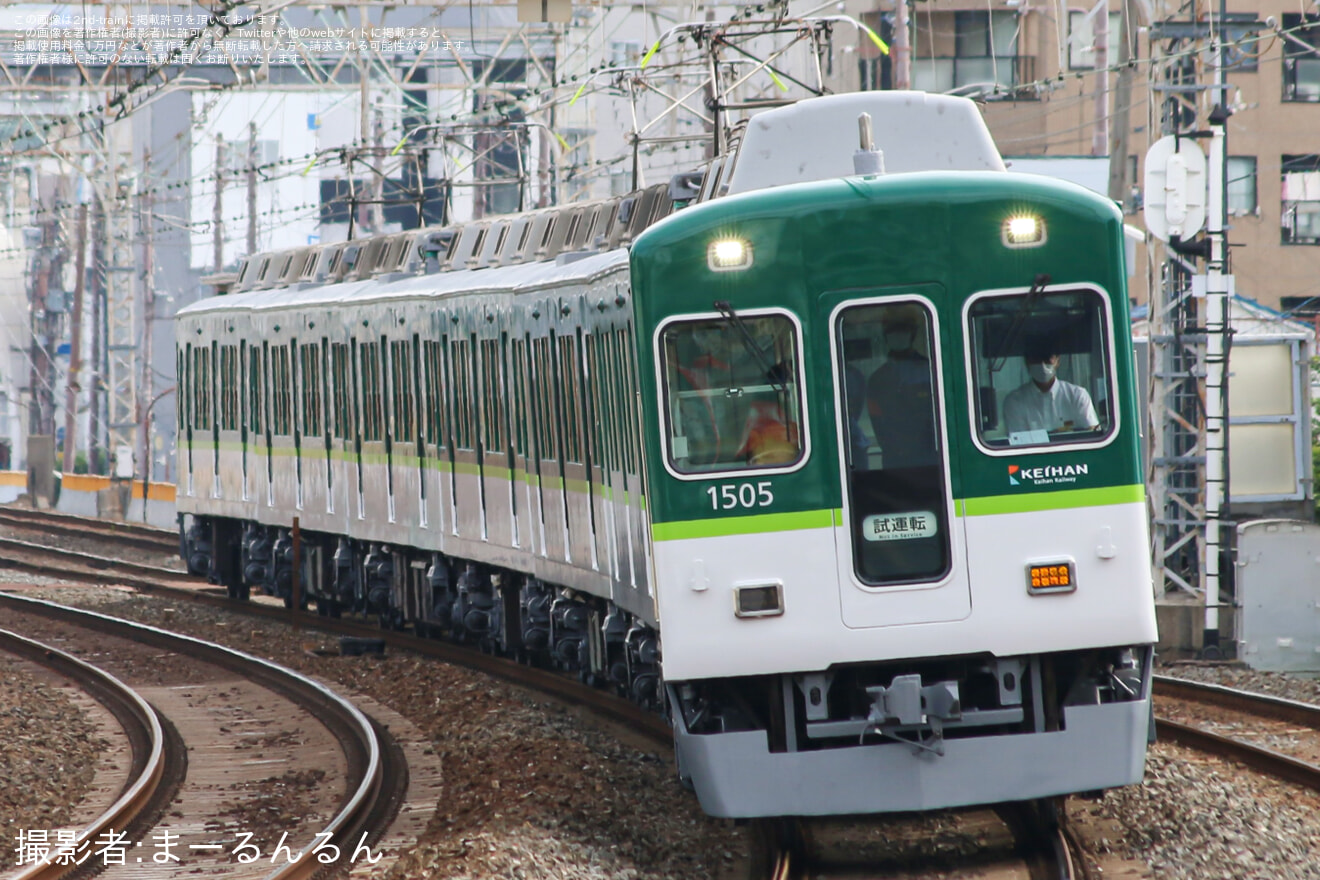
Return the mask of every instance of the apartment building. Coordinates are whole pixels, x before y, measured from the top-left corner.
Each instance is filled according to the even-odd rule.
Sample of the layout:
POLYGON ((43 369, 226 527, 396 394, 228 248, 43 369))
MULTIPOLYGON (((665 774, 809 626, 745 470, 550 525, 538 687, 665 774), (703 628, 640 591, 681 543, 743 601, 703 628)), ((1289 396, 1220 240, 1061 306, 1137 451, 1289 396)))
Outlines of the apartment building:
MULTIPOLYGON (((1165 20, 1159 6, 1136 0, 1129 5, 1131 31, 1125 54, 1120 0, 1109 0, 1107 10, 1088 4, 1067 7, 1024 0, 922 0, 908 4, 911 88, 961 93, 984 102, 985 117, 1005 157, 1108 157, 1117 127, 1127 128, 1124 203, 1134 225, 1141 225, 1142 156, 1161 132, 1159 102, 1150 91, 1152 24, 1165 20), (1126 102, 1117 69, 1124 58, 1132 59, 1126 102)), ((1228 192, 1233 266, 1237 292, 1272 307, 1302 315, 1320 314, 1320 9, 1282 0, 1228 0, 1228 17, 1235 40, 1228 52, 1228 192)), ((839 88, 893 88, 901 81, 897 53, 885 57, 863 40, 856 48, 855 87, 841 71, 839 88)), ((897 15, 893 1, 854 10, 892 42, 897 15)), ((1207 52, 1197 59, 1198 82, 1209 83, 1213 77, 1207 52)), ((1144 272, 1138 271, 1133 295, 1146 299, 1144 272)), ((1199 124, 1204 127, 1209 95, 1201 94, 1199 124)))

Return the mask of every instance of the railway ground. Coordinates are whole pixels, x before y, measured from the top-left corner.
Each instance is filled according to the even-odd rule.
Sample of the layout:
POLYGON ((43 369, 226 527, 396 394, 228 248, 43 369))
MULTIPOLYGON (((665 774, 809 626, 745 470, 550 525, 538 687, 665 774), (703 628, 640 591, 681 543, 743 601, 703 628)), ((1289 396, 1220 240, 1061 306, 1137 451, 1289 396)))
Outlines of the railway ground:
MULTIPOLYGON (((746 876, 747 829, 705 817, 672 778, 669 754, 594 722, 586 727, 582 711, 553 706, 551 701, 474 673, 389 650, 384 657, 338 657, 335 637, 306 629, 293 633, 281 622, 257 621, 113 586, 35 586, 38 578, 5 573, 0 580, 27 581, 18 588, 78 604, 90 604, 175 629, 193 630, 306 670, 395 709, 414 724, 442 767, 435 812, 416 847, 386 875, 392 877, 658 878, 746 876)), ((1320 798, 1294 786, 1274 782, 1232 763, 1161 742, 1150 750, 1146 784, 1093 799, 1071 798, 1066 809, 1086 853, 1091 878, 1320 878, 1320 860, 1305 841, 1320 839, 1320 798)), ((952 876, 948 859, 922 867, 902 860, 853 877, 901 877, 910 880, 952 876)), ((923 845, 953 856, 977 836, 949 837, 949 817, 934 813, 917 823, 945 828, 923 845)), ((1302 698, 1320 701, 1315 684, 1267 677, 1256 689, 1295 687, 1302 698)), ((1234 670, 1196 671, 1233 678, 1234 670)))

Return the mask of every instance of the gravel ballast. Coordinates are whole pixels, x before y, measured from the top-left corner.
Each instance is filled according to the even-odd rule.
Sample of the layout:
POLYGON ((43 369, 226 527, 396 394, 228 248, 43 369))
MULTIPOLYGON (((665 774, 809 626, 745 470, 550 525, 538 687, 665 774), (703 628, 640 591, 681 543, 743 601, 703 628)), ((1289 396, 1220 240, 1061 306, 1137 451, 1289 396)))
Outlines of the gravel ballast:
MULTIPOLYGON (((335 644, 332 637, 143 596, 121 588, 61 587, 27 590, 37 595, 179 630, 265 656, 386 704, 426 731, 443 766, 443 792, 433 821, 419 844, 395 864, 386 877, 552 880, 563 878, 729 878, 741 875, 747 845, 743 828, 702 815, 694 797, 677 785, 670 754, 649 752, 553 703, 477 673, 402 653, 379 657, 318 656, 315 651, 335 644)), ((1108 792, 1096 800, 1071 799, 1069 811, 1101 871, 1092 876, 1152 877, 1158 880, 1269 880, 1320 879, 1320 856, 1311 851, 1320 836, 1320 798, 1309 792, 1170 744, 1157 742, 1149 751, 1145 784, 1108 792)), ((1320 703, 1320 687, 1315 682, 1224 667, 1172 667, 1159 671, 1320 703)))
POLYGON ((703 815, 694 796, 677 784, 670 754, 644 751, 623 743, 622 731, 602 729, 552 702, 480 674, 402 652, 364 657, 324 656, 316 652, 338 644, 335 637, 177 602, 168 602, 119 588, 69 586, 27 588, 23 593, 143 622, 226 644, 335 683, 348 692, 364 694, 397 711, 429 735, 443 767, 442 793, 435 816, 421 841, 384 876, 392 878, 584 878, 733 878, 737 861, 747 849, 741 827, 703 815))
POLYGON ((107 745, 94 722, 61 688, 48 683, 42 671, 8 654, 0 652, 0 842, 0 865, 14 865, 14 851, 20 832, 45 832, 52 843, 56 838, 55 831, 72 821, 77 806, 87 792, 94 777, 98 758, 107 745))

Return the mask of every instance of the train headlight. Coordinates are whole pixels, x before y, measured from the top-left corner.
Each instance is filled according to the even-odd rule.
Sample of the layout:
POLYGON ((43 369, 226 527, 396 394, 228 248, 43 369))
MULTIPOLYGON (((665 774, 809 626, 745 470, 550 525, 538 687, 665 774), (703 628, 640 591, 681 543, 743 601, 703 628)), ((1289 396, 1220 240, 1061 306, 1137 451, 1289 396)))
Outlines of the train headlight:
POLYGON ((707 255, 709 269, 719 272, 744 270, 752 264, 752 249, 749 242, 739 239, 730 238, 715 240, 709 245, 707 255))
POLYGON ((1070 559, 1045 563, 1032 563, 1027 565, 1027 584, 1029 594, 1034 595, 1076 591, 1075 565, 1070 559))
POLYGON ((1046 240, 1046 231, 1043 219, 1035 215, 1020 214, 1009 217, 1005 220, 1002 227, 1002 235, 1004 246, 1011 248, 1025 248, 1043 245, 1046 240))

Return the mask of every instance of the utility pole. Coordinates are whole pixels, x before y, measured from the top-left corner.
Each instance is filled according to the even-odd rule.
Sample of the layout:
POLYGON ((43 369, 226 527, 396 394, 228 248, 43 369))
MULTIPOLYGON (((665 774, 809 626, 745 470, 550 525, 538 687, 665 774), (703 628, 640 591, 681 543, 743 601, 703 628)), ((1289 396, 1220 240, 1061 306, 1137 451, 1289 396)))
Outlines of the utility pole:
POLYGON ((29 288, 30 300, 31 328, 29 386, 29 435, 48 435, 53 432, 48 393, 49 349, 50 338, 47 334, 47 319, 53 243, 49 219, 38 225, 39 241, 32 258, 32 282, 29 288))
MULTIPOLYGON (((63 460, 63 473, 74 474, 76 465, 76 422, 78 395, 81 390, 80 375, 82 369, 81 346, 84 285, 86 270, 86 247, 88 223, 88 205, 84 202, 79 204, 77 214, 76 273, 70 332, 70 358, 66 382, 64 455, 63 460)), ((89 457, 89 472, 91 464, 89 457)))
POLYGON ((384 166, 385 158, 383 112, 378 108, 375 113, 372 135, 372 166, 374 173, 371 212, 371 234, 380 234, 384 229, 384 166))
POLYGON ((1127 178, 1130 124, 1130 111, 1133 73, 1131 52, 1133 33, 1130 17, 1130 0, 1120 0, 1120 29, 1118 51, 1118 68, 1116 79, 1111 124, 1109 128, 1109 172, 1107 194, 1111 200, 1127 205, 1129 197, 1129 189, 1131 182, 1127 178))
POLYGON ((1108 0, 1098 0, 1093 29, 1094 36, 1094 52, 1093 57, 1096 75, 1094 102, 1095 125, 1093 131, 1092 156, 1102 156, 1107 154, 1109 147, 1109 119, 1110 105, 1108 59, 1109 59, 1108 0))
POLYGON ((249 122, 247 185, 247 254, 251 255, 257 253, 257 172, 256 168, 258 160, 257 139, 257 127, 255 122, 249 122))
POLYGON ((892 51, 893 71, 893 89, 898 90, 907 90, 911 88, 910 62, 911 58, 909 32, 908 0, 895 0, 895 16, 892 51))
POLYGON ((89 396, 89 473, 104 474, 108 472, 108 451, 101 445, 105 422, 102 412, 102 396, 106 373, 104 341, 108 334, 104 317, 104 301, 106 286, 106 254, 104 246, 106 231, 104 204, 98 195, 93 216, 91 238, 93 243, 91 296, 92 304, 91 360, 92 368, 89 396))
MULTIPOLYGON (((141 388, 137 398, 139 408, 147 407, 153 396, 153 330, 155 306, 154 287, 154 204, 153 187, 146 186, 140 197, 140 223, 144 239, 142 291, 143 295, 143 330, 141 388)), ((143 451, 143 476, 144 484, 149 482, 152 476, 152 464, 149 407, 138 414, 141 430, 141 447, 143 451)), ((151 153, 144 150, 142 166, 148 181, 153 180, 151 173, 151 153)), ((147 504, 147 496, 144 489, 143 505, 147 504)))
POLYGON ((213 230, 213 256, 214 270, 217 274, 223 271, 224 263, 224 231, 223 208, 223 192, 225 180, 226 145, 222 134, 217 133, 216 138, 215 181, 215 197, 212 222, 213 230))

